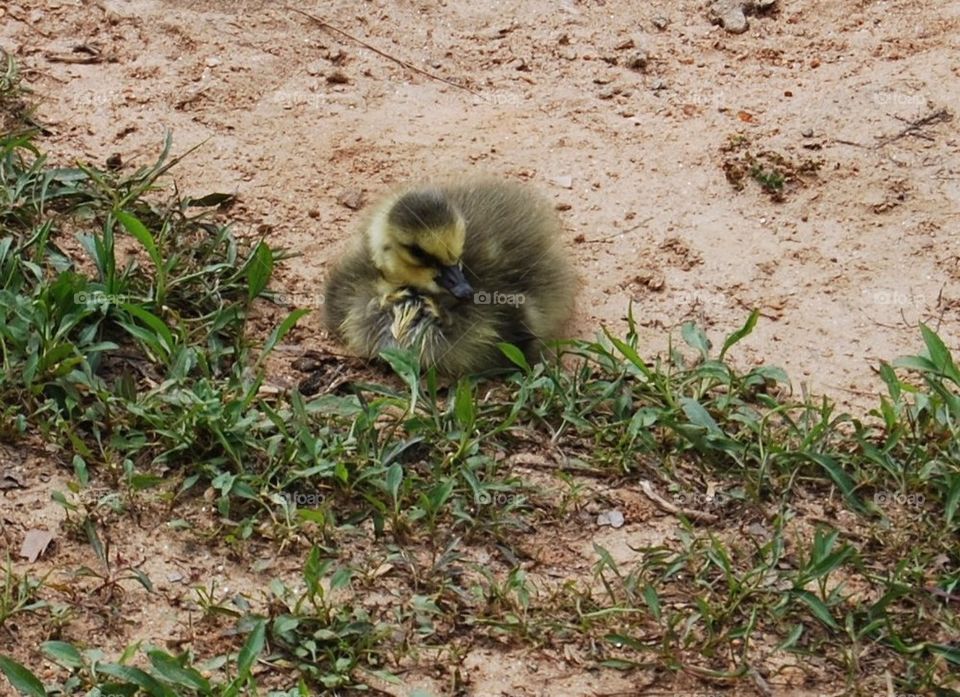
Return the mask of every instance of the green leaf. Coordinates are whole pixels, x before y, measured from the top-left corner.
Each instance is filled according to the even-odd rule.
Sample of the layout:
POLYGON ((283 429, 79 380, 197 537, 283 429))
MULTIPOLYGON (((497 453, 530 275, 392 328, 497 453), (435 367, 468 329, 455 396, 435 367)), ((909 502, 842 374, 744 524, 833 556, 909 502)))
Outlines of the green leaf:
POLYGON ((895 367, 915 370, 924 373, 938 373, 937 366, 927 358, 920 356, 906 356, 895 359, 891 364, 895 367))
POLYGON ((290 313, 271 333, 264 344, 257 362, 258 366, 266 357, 304 315, 308 314, 310 310, 304 309, 297 309, 290 313))
POLYGON ((779 644, 777 648, 785 651, 791 649, 801 637, 804 631, 804 626, 801 624, 796 624, 786 638, 779 644))
POLYGON ((187 198, 182 202, 189 207, 207 207, 218 206, 222 204, 227 203, 235 199, 235 194, 221 193, 217 192, 206 195, 199 198, 187 198))
POLYGON ((148 656, 152 665, 158 674, 165 680, 175 685, 190 688, 206 694, 210 694, 210 684, 197 670, 191 667, 181 665, 177 659, 162 651, 156 650, 148 652, 148 656))
POLYGON ((136 685, 152 697, 176 697, 176 694, 153 677, 139 668, 111 663, 105 663, 96 665, 97 671, 136 685))
POLYGON ((271 277, 274 265, 273 252, 265 242, 261 241, 254 250, 246 268, 246 277, 248 285, 248 298, 252 300, 260 295, 267 285, 271 277))
POLYGON ((828 609, 819 598, 807 591, 800 590, 792 592, 795 598, 808 606, 815 617, 824 624, 835 630, 840 630, 840 626, 836 622, 830 613, 828 609))
POLYGON ((706 409, 695 399, 688 397, 683 397, 680 400, 683 411, 691 423, 706 429, 709 433, 717 435, 722 435, 723 433, 716 422, 706 409))
POLYGON ((462 378, 457 384, 455 396, 454 409, 457 419, 461 426, 466 430, 472 429, 475 422, 475 413, 472 389, 469 380, 462 378))
POLYGON ((395 504, 398 504, 399 489, 403 478, 403 471, 402 466, 398 463, 394 463, 388 468, 386 478, 386 484, 387 490, 395 504))
POLYGON ((254 627, 240 651, 237 658, 238 668, 238 681, 242 682, 250 676, 253 664, 257 657, 263 650, 265 643, 265 621, 261 619, 255 623, 254 627))
POLYGON ((169 328, 163 320, 150 312, 139 306, 125 303, 121 305, 122 309, 140 321, 158 337, 167 357, 172 354, 176 343, 172 334, 169 328))
POLYGON ((945 518, 948 525, 952 524, 958 508, 960 504, 960 474, 952 475, 952 483, 948 491, 945 501, 945 518))
POLYGON ((85 663, 82 656, 73 645, 63 641, 48 641, 41 644, 41 649, 57 663, 67 668, 82 668, 85 663))
POLYGON ((519 367, 525 373, 531 373, 531 368, 522 350, 512 344, 504 342, 500 342, 496 345, 502 353, 515 365, 519 367))
POLYGON ((900 398, 901 392, 901 382, 897 377, 895 372, 889 363, 883 361, 880 363, 879 372, 880 376, 886 385, 891 398, 896 401, 900 398))
POLYGON ((920 327, 922 336, 927 348, 930 359, 937 369, 955 383, 960 385, 960 373, 955 365, 949 350, 939 336, 925 324, 921 324, 920 327))
POLYGON ((157 248, 154 238, 142 222, 130 213, 121 210, 116 212, 117 219, 130 234, 137 239, 147 252, 152 262, 159 268, 162 266, 163 262, 162 258, 157 248))
POLYGON ((646 584, 642 592, 644 599, 654 618, 659 621, 661 617, 661 605, 660 600, 655 588, 651 584, 646 584))
POLYGON ((686 322, 682 325, 681 332, 681 336, 688 345, 698 350, 702 357, 706 358, 708 356, 711 344, 705 333, 693 322, 686 322))
POLYGON ((754 309, 743 326, 738 330, 732 333, 725 341, 721 349, 719 356, 719 361, 723 359, 729 349, 746 337, 751 334, 756 325, 759 315, 759 310, 754 309))
POLYGON ((855 494, 855 486, 852 480, 835 459, 829 456, 811 452, 806 452, 802 454, 813 462, 825 469, 831 478, 837 485, 848 501, 857 511, 864 512, 865 510, 863 503, 855 494))
POLYGON ((644 361, 633 347, 629 344, 611 334, 605 327, 604 332, 607 338, 646 378, 652 378, 652 373, 644 361))
POLYGON ((960 648, 948 645, 938 644, 929 644, 928 648, 930 652, 941 657, 955 665, 960 665, 960 648))
POLYGON ((322 559, 320 549, 313 545, 304 566, 303 573, 304 581, 311 596, 316 595, 322 591, 321 581, 327 570, 332 562, 328 559, 322 559))
POLYGON ((0 654, 0 670, 7 678, 13 687, 19 691, 22 695, 29 697, 46 697, 47 694, 41 681, 30 671, 22 665, 0 654))

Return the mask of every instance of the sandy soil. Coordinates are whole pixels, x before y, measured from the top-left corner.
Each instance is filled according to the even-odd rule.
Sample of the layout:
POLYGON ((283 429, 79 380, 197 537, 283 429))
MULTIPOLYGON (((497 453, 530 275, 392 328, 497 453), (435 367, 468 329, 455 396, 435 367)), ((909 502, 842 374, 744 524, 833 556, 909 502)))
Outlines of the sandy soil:
MULTIPOLYGON (((178 152, 203 144, 176 169, 180 189, 198 193, 226 191, 240 195, 233 211, 241 236, 266 238, 303 255, 283 268, 274 284, 295 306, 321 308, 323 279, 359 216, 355 205, 406 178, 479 170, 531 181, 556 202, 581 279, 574 334, 591 337, 602 324, 621 332, 630 303, 652 353, 665 347, 668 330, 691 318, 705 325, 716 342, 741 325, 752 307, 763 312, 756 333, 735 353, 738 362, 782 364, 794 380, 858 408, 871 403, 880 383, 870 370, 878 361, 919 350, 918 320, 934 325, 953 350, 960 335, 960 240, 954 232, 960 210, 958 123, 952 116, 960 102, 960 1, 781 0, 774 12, 752 19, 749 31, 737 36, 711 24, 701 2, 639 3, 623 0, 527 0, 518 3, 411 0, 296 4, 402 61, 457 84, 431 79, 277 4, 252 0, 30 0, 0 4, 0 45, 17 57, 42 101, 37 116, 51 131, 42 144, 57 159, 82 157, 100 164, 117 152, 129 168, 153 161, 169 128, 178 152), (724 147, 740 135, 740 152, 773 152, 795 165, 822 160, 817 174, 787 182, 784 201, 774 201, 748 176, 739 192, 724 175, 737 153, 724 147)), ((471 655, 475 694, 629 694, 641 684, 606 675, 595 683, 563 657, 519 657, 543 666, 538 678, 471 655)), ((38 495, 22 524, 58 526, 63 513, 38 495)), ((316 311, 288 339, 306 346, 326 342, 316 311)), ((141 631, 158 637, 183 618, 175 613, 161 620, 145 609, 141 631)), ((143 536, 141 555, 161 554, 164 541, 143 536)), ((258 582, 225 572, 227 585, 258 582)), ((136 620, 116 638, 137 636, 136 620)))

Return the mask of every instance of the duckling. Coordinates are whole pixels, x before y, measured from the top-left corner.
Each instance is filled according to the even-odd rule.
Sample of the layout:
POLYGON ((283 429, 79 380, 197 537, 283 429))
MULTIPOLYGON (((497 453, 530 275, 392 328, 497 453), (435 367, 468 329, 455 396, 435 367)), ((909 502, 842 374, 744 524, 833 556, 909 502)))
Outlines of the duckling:
POLYGON ((417 186, 392 193, 371 208, 356 237, 354 247, 334 266, 325 290, 327 328, 354 352, 373 358, 386 348, 413 348, 419 352, 421 365, 447 375, 471 374, 509 365, 497 344, 504 341, 519 346, 531 360, 537 358, 545 340, 557 338, 573 309, 575 275, 560 245, 560 226, 549 203, 522 185, 485 178, 417 186))

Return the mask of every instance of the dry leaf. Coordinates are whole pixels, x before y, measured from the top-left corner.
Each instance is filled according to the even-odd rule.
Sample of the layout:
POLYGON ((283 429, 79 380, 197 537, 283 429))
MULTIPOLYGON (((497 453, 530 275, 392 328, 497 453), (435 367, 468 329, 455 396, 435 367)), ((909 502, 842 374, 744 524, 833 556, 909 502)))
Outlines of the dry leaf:
POLYGON ((20 556, 26 558, 30 563, 34 562, 44 553, 51 542, 55 539, 54 534, 46 530, 33 529, 28 531, 25 536, 20 551, 20 556))

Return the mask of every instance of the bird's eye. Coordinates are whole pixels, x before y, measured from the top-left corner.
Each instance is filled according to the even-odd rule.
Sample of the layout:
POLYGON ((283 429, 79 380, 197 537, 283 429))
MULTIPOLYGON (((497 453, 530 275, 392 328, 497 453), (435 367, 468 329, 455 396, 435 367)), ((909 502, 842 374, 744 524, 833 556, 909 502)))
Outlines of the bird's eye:
POLYGON ((413 244, 414 245, 404 245, 405 248, 411 256, 423 265, 428 266, 436 265, 436 260, 434 257, 417 245, 413 244))

